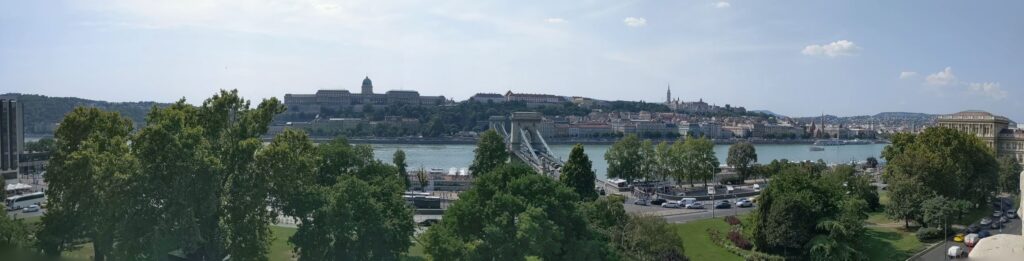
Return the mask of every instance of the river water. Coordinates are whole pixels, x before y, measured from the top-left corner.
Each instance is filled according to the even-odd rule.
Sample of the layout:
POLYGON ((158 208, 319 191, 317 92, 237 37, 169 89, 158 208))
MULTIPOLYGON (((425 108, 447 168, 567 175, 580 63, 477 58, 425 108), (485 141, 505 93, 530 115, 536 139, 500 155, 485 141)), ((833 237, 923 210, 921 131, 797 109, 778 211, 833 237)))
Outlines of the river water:
MULTIPOLYGON (((463 144, 442 145, 420 144, 372 144, 377 159, 387 162, 391 162, 393 153, 400 148, 406 152, 409 169, 415 169, 421 166, 425 168, 467 168, 473 160, 475 145, 463 144)), ((802 144, 762 144, 755 145, 759 163, 767 163, 775 159, 787 159, 791 161, 816 160, 821 159, 829 163, 846 163, 852 161, 863 161, 868 157, 880 158, 881 151, 887 144, 846 145, 840 146, 825 146, 823 151, 810 151, 810 145, 802 144)), ((610 145, 585 145, 584 150, 589 157, 599 179, 606 179, 607 164, 604 159, 604 155, 610 145)), ((573 145, 550 145, 553 154, 566 160, 573 145)), ((724 165, 727 155, 729 145, 716 145, 714 149, 719 161, 724 165)))

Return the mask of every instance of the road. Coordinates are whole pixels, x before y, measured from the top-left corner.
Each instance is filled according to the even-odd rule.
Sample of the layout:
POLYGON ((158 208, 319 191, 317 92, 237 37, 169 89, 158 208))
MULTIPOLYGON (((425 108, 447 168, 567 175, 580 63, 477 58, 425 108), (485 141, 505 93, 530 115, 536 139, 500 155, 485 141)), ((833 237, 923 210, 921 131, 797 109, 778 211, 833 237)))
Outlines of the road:
POLYGON ((735 215, 747 213, 755 209, 754 207, 748 208, 739 208, 735 206, 735 199, 730 199, 731 208, 725 209, 713 209, 713 201, 710 200, 700 201, 705 205, 706 209, 682 209, 664 208, 660 206, 645 206, 633 204, 633 199, 627 199, 623 206, 628 213, 637 214, 659 216, 664 218, 668 223, 686 223, 691 221, 705 219, 715 217, 722 217, 731 215, 735 215))
MULTIPOLYGON (((951 236, 948 242, 942 243, 940 246, 929 249, 928 252, 919 257, 917 260, 922 261, 935 261, 948 260, 946 256, 946 252, 950 246, 958 245, 966 249, 968 248, 962 243, 952 241, 951 236)), ((993 235, 998 234, 1006 234, 1021 235, 1021 218, 1012 219, 1004 225, 1003 229, 989 230, 993 235)), ((955 234, 954 232, 950 232, 951 235, 955 234)))

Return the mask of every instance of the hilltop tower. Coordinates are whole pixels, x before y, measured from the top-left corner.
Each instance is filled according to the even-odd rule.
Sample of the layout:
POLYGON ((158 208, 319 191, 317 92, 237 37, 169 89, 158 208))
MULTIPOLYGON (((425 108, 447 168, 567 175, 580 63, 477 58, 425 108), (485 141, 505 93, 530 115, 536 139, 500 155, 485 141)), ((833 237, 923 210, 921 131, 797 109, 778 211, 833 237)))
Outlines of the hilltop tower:
POLYGON ((670 86, 669 84, 667 88, 666 100, 666 104, 668 104, 672 103, 671 95, 671 91, 670 86))
POLYGON ((362 82, 361 90, 361 94, 373 94, 373 89, 372 82, 367 76, 362 82))

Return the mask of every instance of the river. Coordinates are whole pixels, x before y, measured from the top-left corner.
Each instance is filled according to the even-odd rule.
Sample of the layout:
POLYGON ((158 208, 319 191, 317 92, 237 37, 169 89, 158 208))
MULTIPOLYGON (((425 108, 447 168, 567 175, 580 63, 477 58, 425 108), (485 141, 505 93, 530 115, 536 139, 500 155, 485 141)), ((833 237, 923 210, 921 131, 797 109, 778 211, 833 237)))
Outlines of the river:
MULTIPOLYGON (((460 144, 446 145, 411 144, 372 144, 377 159, 387 162, 391 162, 393 153, 400 148, 406 152, 409 169, 415 169, 421 166, 425 168, 464 168, 469 166, 473 160, 475 145, 460 144)), ((787 159, 791 161, 816 160, 821 159, 829 163, 844 163, 852 161, 863 161, 869 157, 879 158, 882 150, 887 144, 846 145, 842 146, 825 146, 823 151, 810 151, 810 145, 802 144, 785 145, 771 144, 755 145, 759 163, 767 163, 775 159, 787 159)), ((584 148, 599 179, 605 179, 607 166, 604 155, 610 145, 585 145, 584 148)), ((567 159, 572 145, 552 145, 551 149, 556 156, 567 159)), ((726 159, 729 145, 716 145, 714 149, 719 161, 723 164, 726 159)))

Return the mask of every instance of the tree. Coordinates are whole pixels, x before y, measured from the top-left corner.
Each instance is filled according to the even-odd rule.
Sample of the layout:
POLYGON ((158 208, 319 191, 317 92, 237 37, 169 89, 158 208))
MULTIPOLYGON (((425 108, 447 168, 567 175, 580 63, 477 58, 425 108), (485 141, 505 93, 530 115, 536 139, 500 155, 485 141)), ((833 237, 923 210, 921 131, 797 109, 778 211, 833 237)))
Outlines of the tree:
POLYGON ((481 176, 492 171, 500 166, 505 164, 509 159, 509 155, 503 140, 494 129, 483 132, 480 136, 480 139, 477 144, 477 148, 474 151, 474 159, 469 169, 474 177, 481 176))
POLYGON ((892 144, 883 149, 883 155, 888 163, 883 178, 894 179, 901 175, 910 177, 922 183, 927 190, 954 200, 967 200, 973 202, 985 202, 997 189, 999 165, 992 149, 975 135, 947 128, 937 127, 926 129, 919 134, 897 134, 892 137, 892 144), (962 184, 972 184, 967 187, 962 184))
POLYGON ((928 198, 921 203, 921 218, 925 227, 949 228, 956 219, 959 213, 959 212, 954 206, 949 199, 942 196, 928 198))
POLYGON ((118 223, 124 219, 123 204, 130 199, 121 191, 128 186, 128 181, 135 172, 136 162, 129 154, 128 137, 132 129, 132 123, 118 114, 97 109, 80 107, 75 109, 62 121, 55 134, 57 140, 55 153, 51 159, 47 176, 48 184, 48 212, 42 217, 42 227, 37 236, 40 240, 40 247, 47 255, 58 255, 61 251, 71 248, 73 242, 80 237, 93 241, 93 256, 95 260, 106 260, 113 251, 118 223))
POLYGON ((404 151, 398 148, 393 155, 393 164, 397 167, 398 171, 399 177, 404 180, 404 183, 407 188, 411 187, 411 184, 407 170, 406 155, 404 151))
POLYGON ((647 177, 648 173, 643 172, 645 162, 643 144, 637 136, 633 134, 629 134, 613 144, 607 151, 604 156, 608 164, 607 175, 610 178, 621 178, 632 184, 635 180, 647 177))
POLYGON ((923 219, 921 215, 921 206, 925 200, 933 196, 933 192, 928 189, 920 182, 910 177, 897 177, 888 179, 888 187, 890 202, 885 208, 886 215, 891 218, 897 220, 904 220, 904 228, 909 228, 910 221, 916 221, 923 224, 923 219))
POLYGON ((999 191, 1011 194, 1018 194, 1020 190, 1020 174, 1024 169, 1014 156, 1004 156, 999 158, 999 176, 998 181, 999 187, 999 191))
POLYGON ((31 151, 49 153, 53 153, 55 150, 55 143, 54 139, 50 138, 42 138, 33 142, 25 142, 25 151, 31 151))
POLYGON ((858 193, 851 193, 847 185, 849 178, 845 170, 824 172, 796 164, 787 164, 782 171, 774 175, 771 187, 762 191, 759 208, 754 210, 751 233, 753 241, 760 251, 776 254, 790 255, 801 252, 805 258, 816 260, 838 259, 845 260, 855 259, 858 252, 853 247, 863 232, 863 222, 867 217, 867 204, 858 193))
POLYGON ((429 177, 427 172, 425 168, 421 166, 418 170, 416 174, 417 182, 418 180, 421 190, 425 192, 427 187, 429 184, 429 177))
POLYGON ((598 240, 597 236, 588 229, 587 223, 577 204, 578 196, 569 188, 549 178, 539 175, 524 165, 504 165, 491 172, 479 175, 471 189, 460 194, 460 200, 449 207, 440 223, 431 227, 421 238, 427 253, 436 258, 456 260, 522 260, 527 256, 534 256, 544 260, 598 260, 605 256, 603 250, 606 244, 598 240))
POLYGON ((6 211, 6 206, 0 205, 0 253, 4 253, 5 257, 10 257, 10 254, 15 251, 26 249, 32 246, 33 241, 31 235, 30 225, 18 220, 11 218, 8 215, 6 211))
POLYGON ((672 176, 672 172, 674 171, 672 161, 671 146, 667 141, 662 141, 655 147, 654 152, 654 161, 653 159, 654 166, 653 170, 654 170, 653 176, 661 180, 666 180, 672 176))
POLYGON ((745 180, 751 176, 752 172, 752 164, 757 162, 757 156, 755 147, 748 142, 739 142, 730 146, 727 158, 727 164, 735 168, 740 177, 745 180))
POLYGON ((706 187, 708 179, 713 179, 715 174, 720 171, 719 162, 713 151, 714 145, 711 140, 704 138, 698 138, 696 139, 690 138, 685 141, 683 157, 684 157, 684 165, 692 184, 692 179, 701 179, 706 187))
POLYGON ((561 183, 575 191, 583 201, 592 201, 598 197, 594 184, 596 175, 592 169, 592 164, 588 157, 584 152, 583 144, 576 144, 570 152, 568 160, 562 168, 560 179, 561 183))

